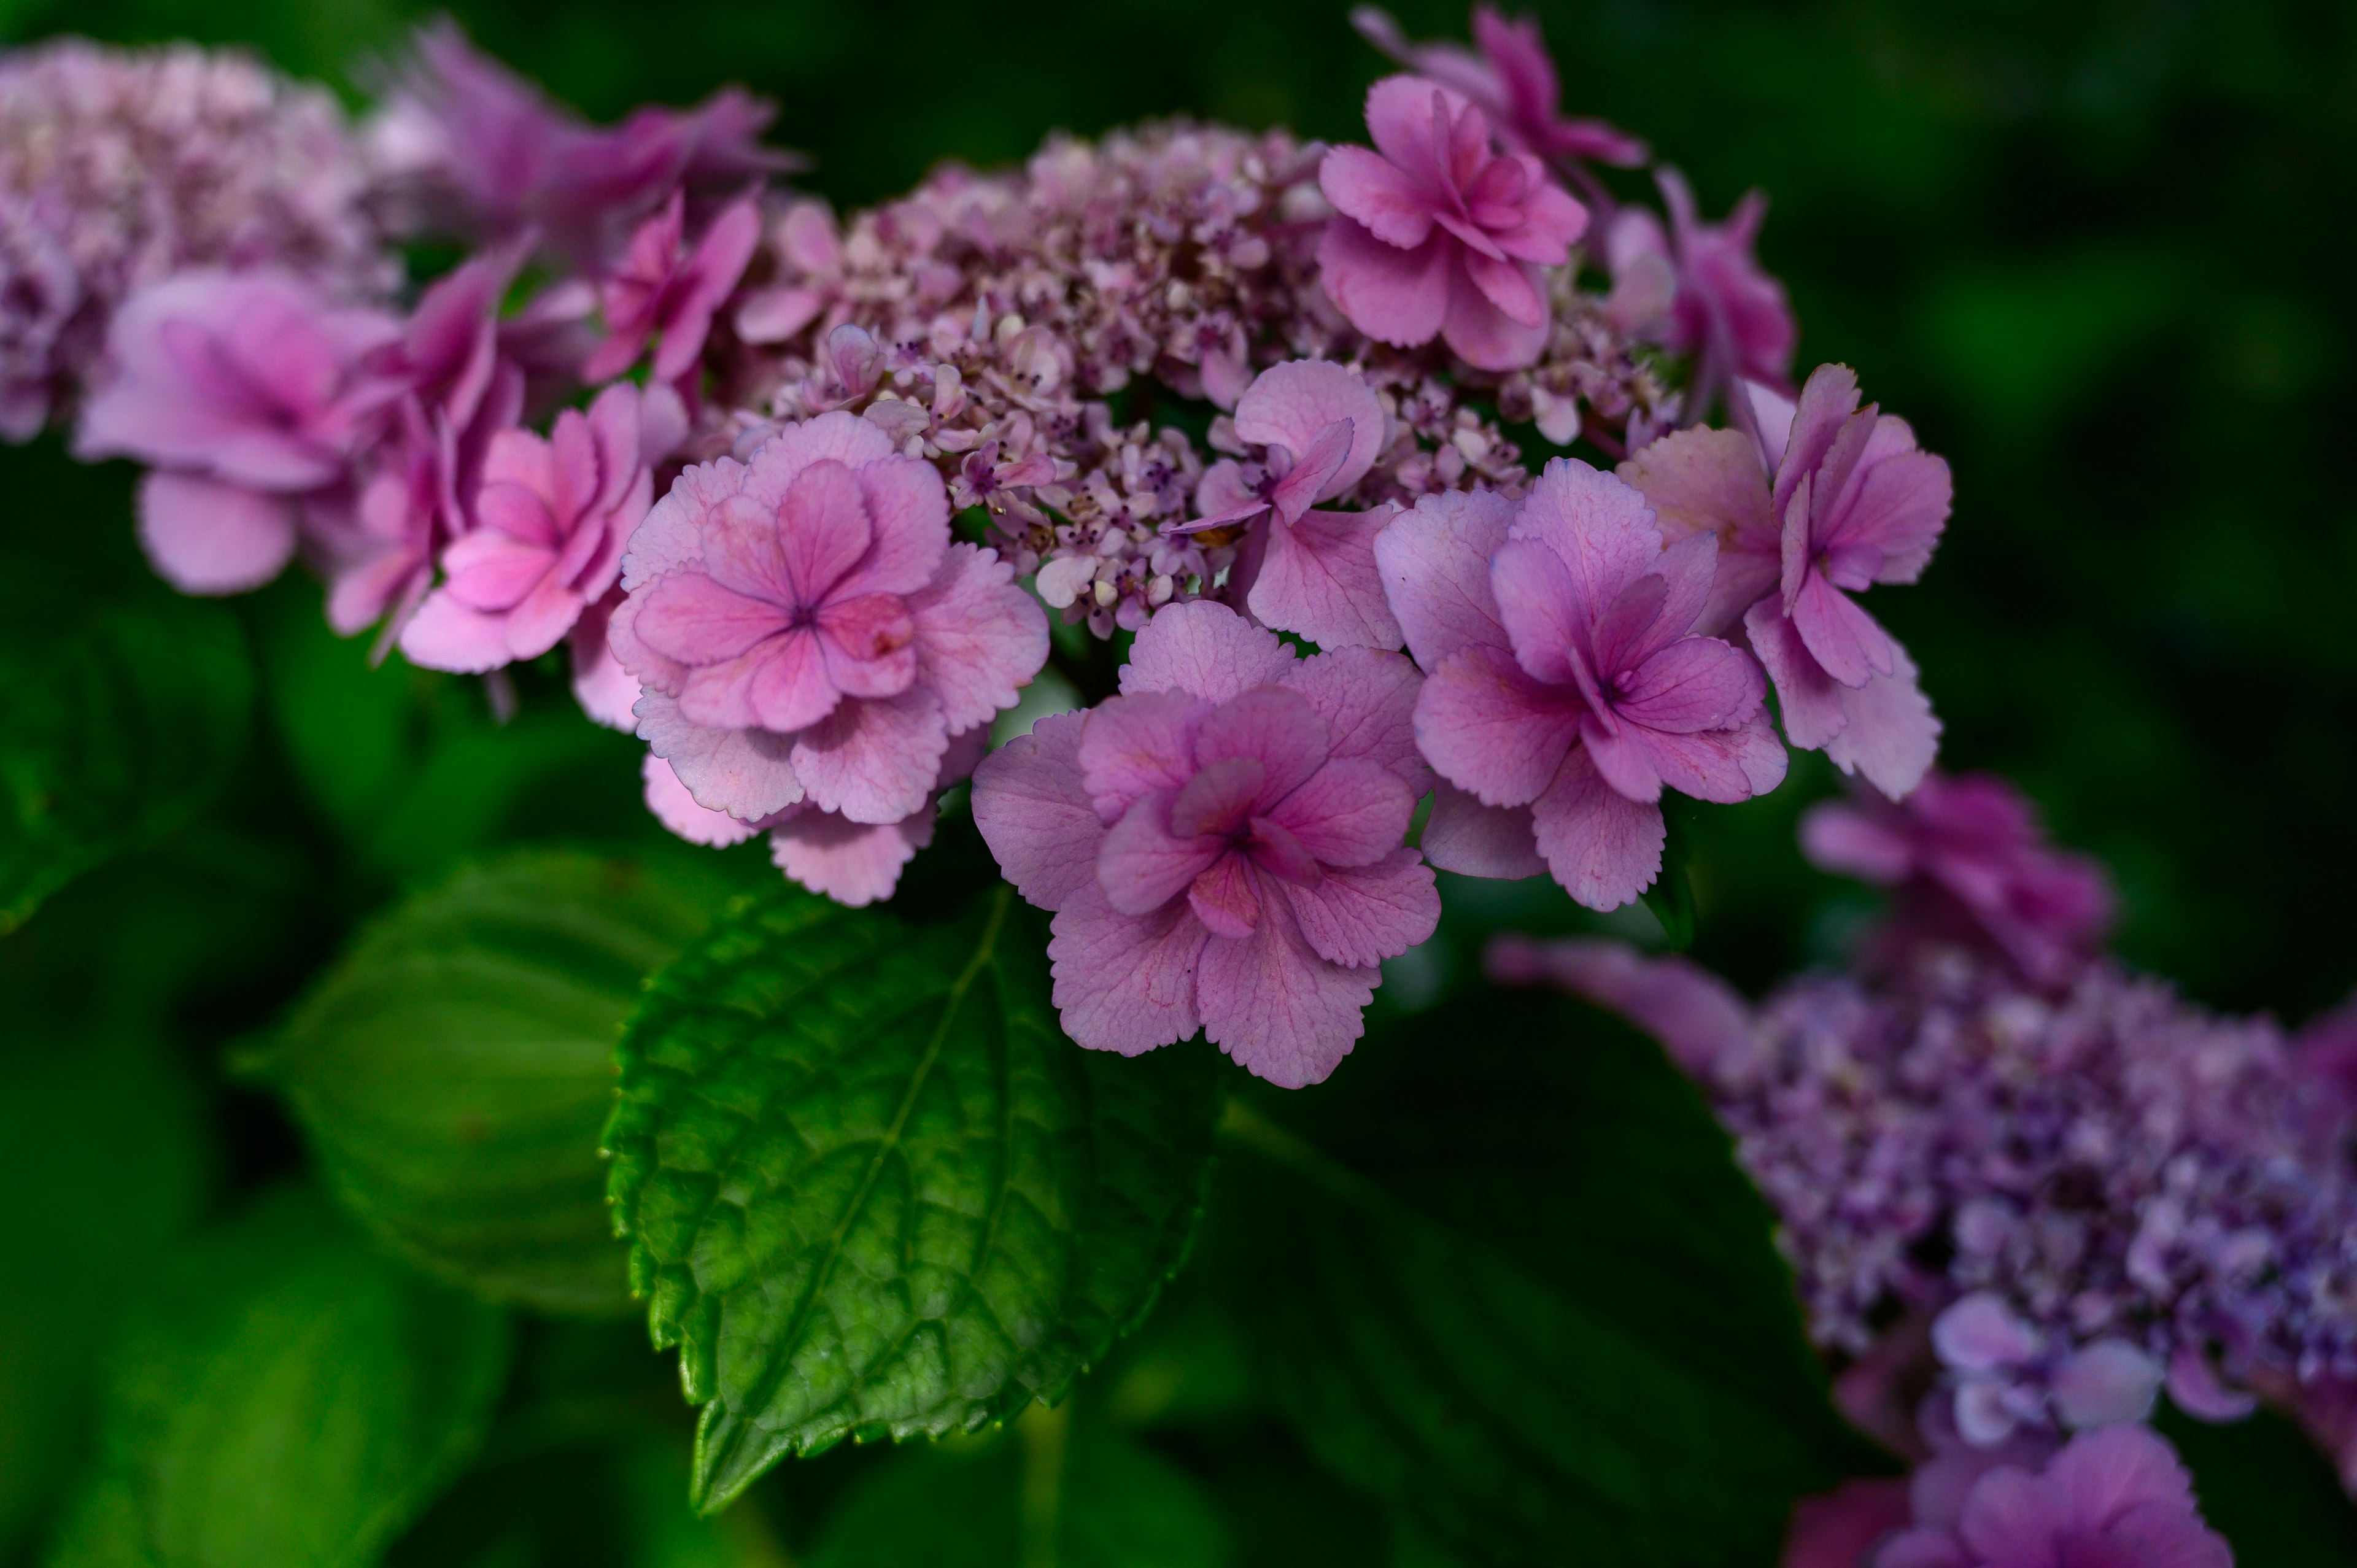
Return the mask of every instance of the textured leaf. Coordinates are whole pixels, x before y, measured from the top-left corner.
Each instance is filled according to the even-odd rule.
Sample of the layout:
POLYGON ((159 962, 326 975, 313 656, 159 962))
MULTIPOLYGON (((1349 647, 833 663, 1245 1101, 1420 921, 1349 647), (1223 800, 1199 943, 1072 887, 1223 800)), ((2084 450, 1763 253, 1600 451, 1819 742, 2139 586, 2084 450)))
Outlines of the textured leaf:
POLYGON ((701 1417, 694 1498, 717 1509, 776 1459, 841 1440, 974 1430, 1037 1398, 1054 1400, 1146 1310, 1187 1249, 1208 1167, 1216 1059, 1197 1046, 1129 1060, 1076 1048, 1056 1030, 1039 925, 999 886, 949 918, 919 924, 882 907, 850 911, 791 888, 746 911, 661 976, 622 1044, 622 1099, 608 1131, 617 1222, 631 1240, 632 1285, 649 1297, 656 1344, 681 1347, 683 1383, 701 1417))
POLYGON ((0 657, 0 684, 8 692, 0 724, 7 742, 0 747, 0 934, 19 926, 48 894, 95 865, 152 841, 193 818, 222 788, 243 749, 253 700, 253 672, 236 619, 218 607, 187 600, 160 599, 100 612, 81 632, 52 650, 0 657))
POLYGON ((113 1357, 101 1472, 72 1512, 52 1568, 339 1568, 369 1563, 478 1446, 503 1380, 509 1345, 500 1314, 420 1280, 370 1249, 311 1194, 278 1194, 180 1258, 156 1294, 135 1312, 113 1357))
POLYGON ((613 1101, 613 1047, 647 978, 698 937, 724 905, 729 886, 708 855, 668 852, 611 856, 560 848, 515 850, 406 901, 370 929, 298 1010, 266 1061, 338 1193, 368 1227, 429 1271, 487 1296, 562 1314, 629 1311, 626 1250, 612 1236, 598 1138, 613 1101))
POLYGON ((161 1047, 139 1039, 80 1037, 27 1019, 22 994, 10 993, 6 1045, 0 1047, 0 1191, 38 1197, 13 1205, 9 1229, 10 1264, 0 1267, 0 1561, 8 1561, 35 1509, 46 1505, 65 1472, 81 1457, 99 1383, 99 1359, 126 1290, 145 1278, 156 1254, 193 1223, 212 1183, 206 1112, 195 1085, 161 1047))
POLYGON ((1016 1423, 1012 1433, 986 1442, 909 1449, 858 1485, 832 1510, 809 1558, 812 1568, 1024 1568, 1045 1563, 1062 1568, 1222 1568, 1232 1553, 1225 1528, 1201 1487, 1170 1462, 1114 1430, 1085 1423, 1068 1432, 1062 1412, 1034 1409, 1016 1423))
POLYGON ((1551 999, 1508 995, 1444 1007, 1373 1037, 1320 1094, 1231 1107, 1231 1157, 1212 1212, 1232 1309, 1265 1377, 1308 1444, 1338 1471, 1401 1507, 1435 1550, 1475 1563, 1557 1560, 1576 1542, 1579 1560, 1619 1564, 1770 1563, 1792 1498, 1875 1465, 1833 1415, 1763 1209, 1696 1097, 1652 1047, 1551 999))

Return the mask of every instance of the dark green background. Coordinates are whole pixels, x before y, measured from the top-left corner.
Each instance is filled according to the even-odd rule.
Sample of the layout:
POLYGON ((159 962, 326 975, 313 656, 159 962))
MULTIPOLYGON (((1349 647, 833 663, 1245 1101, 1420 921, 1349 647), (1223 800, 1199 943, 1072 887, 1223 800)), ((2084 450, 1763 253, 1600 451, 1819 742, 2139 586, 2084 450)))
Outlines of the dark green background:
MULTIPOLYGON (((1947 762, 2010 772, 2045 804, 2061 837, 2104 855, 2123 886, 2125 951, 2212 1004, 2305 1016, 2357 982, 2344 888, 2356 864, 2356 492, 2351 486, 2352 206, 2357 189, 2357 7, 2341 5, 1862 0, 1786 5, 1622 2, 1540 6, 1575 108, 1648 134, 1717 212, 1755 182, 1774 199, 1761 253, 1789 285, 1803 324, 1803 365, 1841 359, 1955 466, 1957 513, 1924 584, 1870 601, 1915 653, 1947 725, 1947 762)), ((503 841, 656 833, 637 804, 636 743, 590 729, 545 671, 525 672, 523 718, 495 732, 471 683, 363 662, 320 628, 317 587, 294 578, 235 607, 261 673, 253 746, 238 788, 200 822, 71 886, 0 950, 10 1165, 88 1206, 32 1237, 63 1290, 13 1281, 0 1297, 41 1304, 39 1350, 0 1359, 0 1400, 48 1401, 61 1419, 16 1488, 45 1484, 73 1452, 72 1411, 109 1294, 139 1275, 144 1247, 301 1159, 276 1108, 216 1069, 386 897, 503 841), (144 1095, 128 1115, 48 1109, 144 1095)), ((936 159, 1014 160, 1057 125, 1082 132, 1178 110, 1334 138, 1356 136, 1358 95, 1384 65, 1346 28, 1340 5, 1251 0, 1013 5, 574 3, 454 6, 479 41, 601 119, 741 79, 783 104, 776 138, 817 155, 810 186, 848 207, 902 189, 936 159)), ((1770 800, 1699 818, 1700 955, 1753 987, 1830 950, 1858 910, 1855 895, 1803 868, 1790 837, 1798 806, 1831 783, 1819 763, 1770 800)), ((282 66, 356 90, 424 7, 369 0, 0 0, 0 35, 251 42, 282 66)), ((99 596, 155 593, 130 542, 127 470, 73 468, 51 444, 0 453, 11 568, 0 589, 11 644, 99 596)), ((1196 1456, 1229 1497, 1265 1481, 1292 1520, 1320 1485, 1296 1449, 1257 1426, 1196 1456)), ((1486 925, 1571 919, 1553 893, 1458 888, 1441 948, 1460 977, 1486 925)), ((1114 1408, 1172 1355, 1197 1392, 1233 1348, 1200 1348, 1185 1289, 1126 1373, 1103 1386, 1114 1408)), ((797 1471, 786 1512, 806 1518, 868 1460, 847 1453, 797 1471)), ((525 1363, 644 1366, 629 1332, 594 1353, 553 1329, 525 1363)), ((1398 8, 1411 34, 1462 36, 1462 11, 1438 3, 1398 8)), ((1339 1497, 1322 1518, 1373 1532, 1362 1511, 1339 1497)), ((0 1558, 21 1497, 0 1486, 0 1558)), ((1254 1560, 1287 1550, 1255 1524, 1254 1560)))

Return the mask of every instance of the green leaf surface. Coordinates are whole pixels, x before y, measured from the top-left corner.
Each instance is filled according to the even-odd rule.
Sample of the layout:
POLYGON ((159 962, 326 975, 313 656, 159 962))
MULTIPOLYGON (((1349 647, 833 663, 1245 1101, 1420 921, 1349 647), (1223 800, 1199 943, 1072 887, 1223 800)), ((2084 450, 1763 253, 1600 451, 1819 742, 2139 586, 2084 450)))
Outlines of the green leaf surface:
POLYGON ((1472 1563, 1578 1560, 1636 1565, 1770 1563, 1792 1498, 1876 1464, 1833 1413, 1763 1208, 1689 1085, 1647 1044, 1555 999, 1508 994, 1446 1006, 1377 1035, 1316 1095, 1239 1099, 1222 1124, 1231 1151, 1208 1227, 1245 1342, 1305 1442, 1334 1469, 1399 1508, 1436 1551, 1472 1563))
POLYGON ((710 856, 677 851, 608 855, 569 849, 520 849, 470 868, 400 905, 367 931, 296 1013, 264 1065, 303 1125, 336 1191, 371 1230, 430 1272, 484 1295, 559 1314, 628 1312, 627 1256, 608 1216, 598 1137, 613 1103, 613 1048, 647 978, 683 951, 722 910, 731 886, 710 856))
POLYGON ((182 1254, 155 1294, 132 1314, 112 1359, 101 1470, 70 1515, 51 1568, 356 1568, 372 1562, 479 1444, 504 1379, 510 1336, 500 1313, 425 1282, 371 1250, 312 1194, 280 1193, 182 1254))
POLYGON ((2330 1463, 2295 1424, 2269 1409, 2233 1423, 2212 1424, 2196 1421, 2167 1404, 2155 1423, 2192 1472, 2196 1496, 2206 1520, 2233 1546, 2237 1568, 2342 1568, 2357 1561, 2357 1508, 2341 1489, 2330 1463))
POLYGON ((211 1187, 212 1150, 197 1087, 159 1046, 137 1036, 79 1037, 27 1016, 21 997, 11 994, 7 1046, 0 1048, 0 1189, 19 1196, 9 1216, 9 1262, 0 1264, 0 1561, 7 1561, 33 1516, 83 1451, 100 1380, 99 1359, 125 1293, 149 1275, 156 1256, 193 1223, 211 1187))
POLYGON ((0 935, 18 927, 50 893, 91 868, 188 822, 220 792, 241 757, 249 727, 253 680, 242 628, 221 607, 188 600, 144 597, 102 610, 57 647, 0 650, 0 680, 9 693, 0 725, 7 739, 0 747, 0 935))
POLYGON ((689 1399, 703 1404, 693 1497, 701 1508, 720 1508, 776 1459, 841 1440, 970 1431, 1063 1391, 1146 1310, 1189 1245, 1210 1161, 1216 1058, 1195 1046, 1127 1060, 1075 1047, 1055 1027, 1039 923, 1002 886, 943 918, 918 921, 880 907, 853 911, 790 889, 746 910, 660 977, 622 1044, 622 1097, 608 1132, 617 1222, 631 1240, 632 1285, 649 1297, 655 1343, 678 1347, 689 1399))
POLYGON ((1034 1408, 1007 1433, 990 1439, 909 1448, 852 1489, 830 1514, 809 1554, 810 1568, 1223 1568, 1232 1554, 1227 1530, 1210 1499, 1186 1473, 1138 1442, 1098 1423, 1069 1422, 1064 1411, 1034 1408))

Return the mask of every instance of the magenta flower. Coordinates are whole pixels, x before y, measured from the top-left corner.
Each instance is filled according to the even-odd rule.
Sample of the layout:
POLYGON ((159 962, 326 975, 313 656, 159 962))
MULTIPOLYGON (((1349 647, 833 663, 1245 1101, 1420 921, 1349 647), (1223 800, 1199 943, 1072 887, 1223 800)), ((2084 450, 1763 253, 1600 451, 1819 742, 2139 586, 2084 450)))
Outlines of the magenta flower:
POLYGON ((1990 1470, 1972 1486, 1953 1517, 1924 1519, 1919 1504, 1917 1525, 1887 1541, 1872 1560, 1878 1568, 2232 1568, 2233 1552, 2201 1519, 2188 1475, 2165 1440, 2141 1425, 2120 1424, 2083 1433, 2063 1446, 2039 1475, 2010 1465, 1990 1470))
POLYGON ((139 493, 139 536, 158 573, 186 592, 221 594, 258 586, 281 570, 296 548, 298 498, 340 481, 356 450, 374 435, 403 387, 373 368, 374 355, 397 336, 398 324, 380 311, 331 306, 307 283, 285 273, 193 271, 176 275, 133 296, 114 317, 107 343, 113 376, 84 409, 75 450, 83 458, 127 455, 155 467, 139 493))
POLYGON ((494 435, 471 510, 474 526, 451 542, 440 557, 446 582, 425 598, 402 632, 399 645, 414 663, 476 673, 536 656, 555 646, 616 580, 624 546, 651 503, 651 467, 683 433, 684 418, 668 388, 644 393, 628 382, 608 387, 587 412, 563 410, 547 439, 518 428, 494 435))
POLYGON ((742 186, 763 174, 796 166, 799 159, 758 145, 776 108, 737 89, 724 89, 691 111, 643 107, 617 127, 592 127, 469 43, 454 23, 420 29, 413 60, 389 102, 371 126, 371 149, 382 178, 417 205, 455 207, 459 228, 482 237, 506 238, 535 228, 553 247, 584 262, 606 254, 629 227, 653 211, 680 187, 703 195, 742 186))
POLYGON ((1236 403, 1233 419, 1237 437, 1267 448, 1265 461, 1251 466, 1223 459, 1206 469, 1195 493, 1200 518, 1164 528, 1166 534, 1200 534, 1215 529, 1244 531, 1229 589, 1264 624, 1328 647, 1363 646, 1396 650, 1402 640, 1375 566, 1372 544, 1389 513, 1312 510, 1317 502, 1347 494, 1366 475, 1387 443, 1391 422, 1377 394, 1348 368, 1326 361, 1298 360, 1273 367, 1253 381, 1236 403))
POLYGON ((582 369, 583 378, 593 382, 611 379, 636 363, 651 338, 654 339, 653 373, 660 381, 677 382, 694 368, 701 356, 715 313, 735 289, 759 242, 759 214, 751 198, 741 199, 718 215, 691 253, 683 247, 684 198, 676 192, 665 208, 634 232, 622 261, 601 287, 608 337, 592 350, 582 369))
POLYGON ((703 806, 756 823, 805 800, 861 824, 898 823, 923 808, 952 742, 1009 705, 1047 659, 1046 617, 994 553, 950 541, 948 497, 932 466, 897 455, 889 437, 870 422, 839 411, 780 430, 743 463, 728 457, 689 468, 646 517, 623 561, 624 599, 608 632, 619 660, 647 689, 637 703, 640 731, 703 806))
POLYGON ((1756 591, 1742 623, 1777 689, 1786 737, 1802 749, 1823 749, 1846 772, 1862 774, 1894 800, 1912 790, 1933 761, 1940 729, 1904 650, 1849 596, 1878 583, 1912 583, 1926 565, 1950 511, 1951 478, 1944 460, 1919 449, 1908 424, 1870 405, 1860 410, 1855 373, 1828 364, 1812 373, 1785 432, 1774 417, 1760 421, 1759 446, 1731 432, 1685 431, 1652 445, 1622 466, 1622 475, 1646 493, 1673 533, 1716 533, 1723 542, 1735 592, 1715 595, 1709 614, 1719 616, 1756 591))
POLYGON ((1878 1541, 1911 1521, 1907 1482, 1896 1478, 1856 1477, 1827 1493, 1801 1498, 1794 1503, 1778 1568, 1857 1568, 1878 1541))
POLYGON ((1949 776, 1933 771, 1898 806, 1874 797, 1815 804, 1803 817, 1800 838, 1805 855, 1819 867, 1885 886, 1906 887, 1916 902, 1904 927, 1908 940, 1927 935, 1978 937, 1996 945, 2035 984, 2063 982, 2096 948, 2111 916, 2112 899, 2107 875, 2093 860, 2055 850, 2047 842, 2033 805, 2007 781, 1992 774, 1949 776))
POLYGON ((1415 714, 1417 745, 1438 774, 1491 809, 1528 810, 1539 855, 1577 900, 1603 910, 1631 901, 1658 874, 1665 828, 1658 801, 1665 786, 1703 800, 1734 802, 1776 787, 1786 763, 1762 714, 1766 683, 1748 653, 1692 630, 1711 592, 1716 540, 1695 535, 1665 550, 1654 515, 1633 488, 1572 458, 1551 461, 1521 507, 1495 497, 1429 498, 1380 535, 1375 552, 1408 646, 1428 676, 1415 714))
POLYGON ((1353 326, 1381 341, 1405 348, 1439 337, 1466 362, 1482 370, 1511 371, 1535 363, 1547 343, 1551 308, 1541 266, 1561 266, 1588 221, 1586 208, 1553 182, 1540 160, 1528 153, 1496 154, 1484 113, 1459 94, 1416 77, 1396 76, 1377 81, 1368 93, 1366 117, 1375 150, 1348 145, 1329 150, 1320 166, 1319 184, 1339 212, 1325 229, 1318 253, 1324 289, 1353 326))
POLYGON ((1000 865, 1028 901, 1056 912, 1049 951, 1063 1028, 1080 1045, 1132 1055, 1185 1039, 1200 1029, 1250 1071, 1286 1088, 1322 1081, 1353 1046, 1384 960, 1429 937, 1440 912, 1433 875, 1403 839, 1429 775, 1414 750, 1410 715, 1419 677, 1399 654, 1343 648, 1299 662, 1285 644, 1222 605, 1201 601, 1163 608, 1139 631, 1119 694, 1087 713, 1050 716, 985 759, 974 777, 974 816, 1000 865))
POLYGON ((1798 330, 1781 284, 1760 267, 1752 251, 1766 211, 1766 199, 1757 191, 1745 194, 1723 224, 1701 222, 1690 187, 1677 169, 1663 167, 1656 175, 1671 219, 1667 231, 1651 212, 1632 205, 1620 209, 1605 239, 1605 260, 1615 280, 1615 303, 1625 313, 1632 297, 1648 304, 1623 324, 1675 353, 1696 357, 1689 413, 1698 416, 1711 398, 1731 394, 1733 378, 1787 387, 1798 330))
POLYGON ((1350 15, 1353 27, 1377 48, 1417 74, 1463 95, 1489 114, 1501 137, 1509 146, 1549 160, 1576 159, 1627 167, 1641 166, 1648 156, 1645 143, 1598 119, 1565 117, 1561 113, 1558 77, 1535 16, 1509 21, 1490 5, 1477 5, 1472 11, 1472 34, 1480 54, 1448 43, 1411 43, 1388 14, 1372 5, 1355 7, 1350 15))

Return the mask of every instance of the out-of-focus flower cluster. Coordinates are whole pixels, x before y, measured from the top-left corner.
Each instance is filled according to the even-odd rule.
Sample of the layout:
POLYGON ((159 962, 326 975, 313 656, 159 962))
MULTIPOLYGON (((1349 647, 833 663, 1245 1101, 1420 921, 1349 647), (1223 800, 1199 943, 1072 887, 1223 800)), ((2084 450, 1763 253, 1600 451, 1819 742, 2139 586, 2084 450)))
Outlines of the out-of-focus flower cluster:
POLYGON ((2234 1420, 2272 1396, 2302 1415, 2345 1463, 2334 1418, 2357 1371, 2357 1122, 2343 1017, 2290 1037, 2269 1018, 2220 1016, 2093 951, 2109 897, 2098 868, 2045 845, 2025 802, 1999 779, 1934 777, 1905 804, 1821 807, 1803 831, 1815 858, 1900 889, 1894 918, 1867 939, 1858 970, 1799 976, 1755 1006, 1699 966, 1603 942, 1501 943, 1491 966, 1504 979, 1551 981, 1620 1012, 1654 1035, 1701 1084, 1776 1217, 1815 1339, 1850 1363, 1836 1388, 1852 1418, 1905 1452, 1996 1449, 2148 1415, 2160 1393, 2203 1420, 2234 1420))
POLYGON ((368 204, 369 180, 350 125, 326 91, 288 81, 246 56, 185 46, 125 52, 70 38, 0 55, 0 438, 25 441, 77 396, 96 366, 113 310, 131 294, 183 268, 278 266, 298 270, 350 300, 384 298, 400 276, 368 204))

